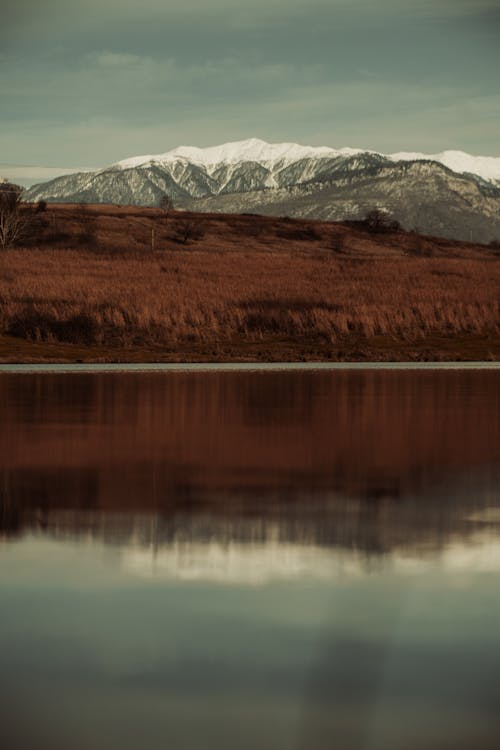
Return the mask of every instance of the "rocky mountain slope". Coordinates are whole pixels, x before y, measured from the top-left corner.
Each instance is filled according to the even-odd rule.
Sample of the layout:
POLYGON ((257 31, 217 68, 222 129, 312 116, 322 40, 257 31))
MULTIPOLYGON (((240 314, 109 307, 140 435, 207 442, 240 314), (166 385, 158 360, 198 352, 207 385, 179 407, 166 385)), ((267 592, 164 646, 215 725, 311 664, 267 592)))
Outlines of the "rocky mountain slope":
POLYGON ((407 229, 453 238, 489 242, 500 237, 500 159, 474 157, 458 152, 448 152, 430 157, 420 154, 399 154, 388 156, 369 151, 300 146, 296 144, 268 144, 257 139, 204 149, 182 147, 158 156, 143 156, 125 160, 102 170, 63 176, 31 188, 26 192, 26 199, 32 201, 108 203, 154 206, 165 192, 172 197, 176 206, 202 211, 251 212, 332 220, 359 219, 374 207, 385 209, 407 229))

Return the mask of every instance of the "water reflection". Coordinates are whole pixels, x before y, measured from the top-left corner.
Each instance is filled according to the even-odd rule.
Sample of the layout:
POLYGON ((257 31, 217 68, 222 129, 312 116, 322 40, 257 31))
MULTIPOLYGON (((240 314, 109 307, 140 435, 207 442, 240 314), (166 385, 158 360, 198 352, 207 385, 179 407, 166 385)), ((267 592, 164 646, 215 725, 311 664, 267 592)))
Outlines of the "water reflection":
POLYGON ((51 375, 4 375, 0 377, 0 579, 0 727, 8 750, 105 747, 109 750, 152 749, 167 743, 177 750, 253 748, 373 750, 497 748, 499 735, 500 615, 497 578, 500 571, 500 374, 496 372, 358 372, 51 375))
POLYGON ((118 542, 142 537, 145 544, 160 546, 185 533, 192 540, 215 537, 222 543, 234 540, 264 542, 270 535, 284 542, 347 547, 382 554, 407 543, 440 547, 454 537, 474 531, 473 517, 500 506, 500 374, 493 372, 372 372, 323 373, 231 373, 199 374, 5 375, 0 378, 0 531, 5 537, 40 528, 54 534, 91 534, 118 542))

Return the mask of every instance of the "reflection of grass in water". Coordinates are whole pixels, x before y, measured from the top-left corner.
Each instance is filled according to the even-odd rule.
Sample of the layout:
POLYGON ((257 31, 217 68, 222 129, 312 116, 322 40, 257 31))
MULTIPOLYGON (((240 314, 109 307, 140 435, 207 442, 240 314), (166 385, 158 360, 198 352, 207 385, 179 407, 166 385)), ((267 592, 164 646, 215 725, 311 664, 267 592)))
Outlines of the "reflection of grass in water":
POLYGON ((409 477, 413 484, 460 469, 471 471, 498 464, 500 457, 500 395, 498 371, 390 371, 360 371, 269 373, 202 373, 77 375, 1 375, 0 380, 0 401, 3 405, 0 426, 0 467, 21 471, 28 465, 34 469, 60 472, 103 466, 124 491, 124 498, 134 501, 119 476, 124 466, 148 467, 155 461, 155 478, 162 482, 169 480, 188 495, 192 488, 239 487, 281 486, 301 486, 312 491, 349 486, 355 494, 368 495, 373 503, 400 496, 409 477), (29 429, 30 424, 38 425, 40 429, 29 429))

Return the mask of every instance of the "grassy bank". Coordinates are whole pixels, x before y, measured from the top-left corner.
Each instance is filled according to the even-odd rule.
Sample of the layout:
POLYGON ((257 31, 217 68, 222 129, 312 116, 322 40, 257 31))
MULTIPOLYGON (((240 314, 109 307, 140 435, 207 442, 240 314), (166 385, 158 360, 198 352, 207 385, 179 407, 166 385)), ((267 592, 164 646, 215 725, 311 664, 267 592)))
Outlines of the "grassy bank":
POLYGON ((492 249, 403 233, 371 235, 359 227, 248 216, 187 216, 177 212, 166 220, 156 210, 109 207, 81 209, 54 206, 41 216, 39 226, 29 245, 2 252, 0 259, 0 361, 122 361, 352 359, 500 359, 500 257, 492 249), (186 221, 192 221, 192 236, 185 237, 186 221))

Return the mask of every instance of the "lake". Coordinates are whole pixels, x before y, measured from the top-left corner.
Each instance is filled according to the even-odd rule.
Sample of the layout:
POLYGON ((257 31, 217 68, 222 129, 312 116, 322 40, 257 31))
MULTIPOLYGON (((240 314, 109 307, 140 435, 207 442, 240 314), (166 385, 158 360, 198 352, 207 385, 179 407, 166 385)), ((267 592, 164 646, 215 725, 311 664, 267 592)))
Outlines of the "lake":
POLYGON ((500 372, 499 368, 386 368, 185 369, 75 372, 2 369, 0 380, 0 740, 7 750, 148 750, 166 746, 175 750, 327 750, 443 750, 498 749, 500 741, 500 372))

